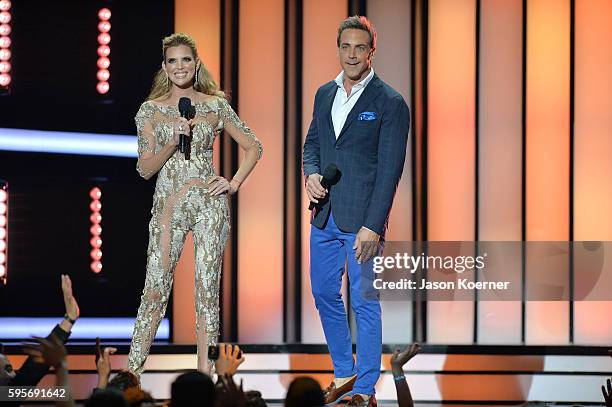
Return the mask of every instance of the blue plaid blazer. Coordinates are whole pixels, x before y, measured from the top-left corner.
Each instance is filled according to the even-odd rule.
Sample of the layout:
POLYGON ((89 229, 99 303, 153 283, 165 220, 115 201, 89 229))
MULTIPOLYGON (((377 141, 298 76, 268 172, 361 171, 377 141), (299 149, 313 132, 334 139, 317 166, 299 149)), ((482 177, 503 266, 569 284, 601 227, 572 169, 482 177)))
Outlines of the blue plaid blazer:
POLYGON ((332 209, 335 223, 342 231, 356 233, 362 225, 384 237, 393 200, 403 170, 410 125, 410 114, 408 106, 400 94, 374 75, 348 116, 340 135, 336 138, 332 123, 331 110, 337 89, 336 81, 331 81, 320 87, 316 93, 312 121, 303 146, 303 170, 305 178, 314 173, 322 174, 329 163, 335 163, 341 174, 339 181, 330 188, 329 196, 312 211, 311 224, 323 229, 332 209))

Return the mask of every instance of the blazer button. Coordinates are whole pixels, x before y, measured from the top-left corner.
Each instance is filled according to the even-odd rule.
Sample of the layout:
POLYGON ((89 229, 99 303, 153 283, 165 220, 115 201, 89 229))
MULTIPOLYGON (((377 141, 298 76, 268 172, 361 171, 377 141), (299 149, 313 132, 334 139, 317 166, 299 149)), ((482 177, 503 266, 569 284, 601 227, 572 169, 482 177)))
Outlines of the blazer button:
POLYGON ((339 147, 337 146, 334 147, 336 148, 334 149, 339 150, 339 147))

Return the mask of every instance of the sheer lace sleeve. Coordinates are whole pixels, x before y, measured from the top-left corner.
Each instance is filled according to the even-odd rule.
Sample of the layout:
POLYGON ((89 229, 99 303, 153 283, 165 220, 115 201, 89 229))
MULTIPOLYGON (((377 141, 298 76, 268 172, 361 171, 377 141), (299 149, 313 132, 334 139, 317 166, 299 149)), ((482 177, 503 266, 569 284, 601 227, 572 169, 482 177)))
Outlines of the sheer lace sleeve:
POLYGON ((153 175, 159 171, 174 151, 175 147, 168 143, 161 148, 157 148, 157 139, 155 133, 153 122, 153 118, 155 114, 155 106, 149 102, 145 102, 141 106, 135 118, 138 137, 138 159, 136 169, 141 176, 146 179, 150 179, 153 175))
POLYGON ((253 148, 257 151, 257 160, 261 159, 263 152, 263 148, 262 144, 252 131, 237 115, 225 98, 220 98, 220 114, 223 127, 238 144, 246 150, 253 148))
POLYGON ((261 159, 263 152, 263 145, 253 132, 237 115, 225 98, 219 98, 220 107, 219 111, 220 117, 220 127, 223 127, 227 132, 240 146, 245 152, 245 157, 240 166, 237 172, 233 178, 240 183, 244 181, 253 169, 259 159, 261 159))

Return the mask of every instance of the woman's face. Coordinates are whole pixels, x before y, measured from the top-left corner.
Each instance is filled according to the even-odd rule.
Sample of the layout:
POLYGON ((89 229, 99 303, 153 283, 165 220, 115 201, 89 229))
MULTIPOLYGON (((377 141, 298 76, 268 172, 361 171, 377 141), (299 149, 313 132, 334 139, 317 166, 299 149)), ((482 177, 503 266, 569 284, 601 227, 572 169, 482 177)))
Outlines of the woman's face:
POLYGON ((167 48, 166 54, 166 58, 162 66, 171 81, 177 86, 183 88, 191 86, 194 78, 197 62, 190 48, 184 45, 167 48))

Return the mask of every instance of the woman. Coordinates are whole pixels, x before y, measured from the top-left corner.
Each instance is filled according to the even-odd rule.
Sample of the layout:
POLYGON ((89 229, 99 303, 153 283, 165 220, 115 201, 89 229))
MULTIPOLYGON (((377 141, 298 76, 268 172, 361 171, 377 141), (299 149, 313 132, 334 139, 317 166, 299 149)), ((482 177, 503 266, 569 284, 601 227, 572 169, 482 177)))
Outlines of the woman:
POLYGON ((219 90, 198 56, 195 42, 188 35, 177 33, 163 39, 163 63, 155 78, 150 95, 140 108, 135 118, 138 134, 138 157, 137 170, 146 180, 158 173, 149 232, 148 258, 145 285, 134 330, 128 361, 128 370, 140 376, 160 322, 165 313, 171 289, 174 269, 182 250, 186 234, 192 230, 195 247, 196 273, 196 326, 199 370, 208 371, 212 366, 207 357, 208 346, 216 344, 219 327, 219 284, 223 252, 230 226, 229 221, 227 195, 235 194, 262 155, 262 145, 253 133, 238 117, 219 90), (231 181, 215 174, 212 159, 212 148, 215 136, 223 129, 245 150, 245 157, 231 181), (187 97, 194 103, 195 115, 189 120, 180 116, 177 106, 181 97, 187 97), (191 150, 189 159, 177 149, 180 134, 191 135, 191 150))

